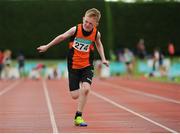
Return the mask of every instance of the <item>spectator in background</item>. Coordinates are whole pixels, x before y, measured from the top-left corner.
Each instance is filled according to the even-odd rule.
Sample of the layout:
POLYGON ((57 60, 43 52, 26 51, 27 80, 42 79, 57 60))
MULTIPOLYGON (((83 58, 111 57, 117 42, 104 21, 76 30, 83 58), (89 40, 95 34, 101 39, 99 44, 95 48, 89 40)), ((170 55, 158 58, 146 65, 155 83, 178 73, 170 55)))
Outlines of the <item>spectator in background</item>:
POLYGON ((153 54, 153 64, 152 68, 153 66, 152 71, 150 74, 150 76, 156 76, 154 77, 161 76, 167 76, 167 68, 164 64, 164 56, 162 52, 161 52, 159 48, 155 48, 153 54))
POLYGON ((29 78, 31 79, 38 80, 42 78, 43 76, 43 72, 46 67, 44 64, 40 63, 39 63, 34 67, 33 67, 31 71, 29 73, 29 78))
POLYGON ((120 48, 117 52, 118 61, 120 62, 124 62, 124 50, 120 50, 120 48))
POLYGON ((55 66, 50 66, 52 67, 47 67, 45 73, 45 78, 50 80, 57 79, 61 77, 60 75, 61 75, 58 71, 57 67, 55 66))
POLYGON ((153 67, 152 65, 153 68, 152 69, 154 73, 157 69, 159 64, 157 63, 159 63, 160 55, 159 51, 156 49, 154 49, 153 54, 153 67))
POLYGON ((12 61, 11 62, 11 57, 12 53, 11 50, 5 50, 4 53, 3 62, 6 67, 6 65, 10 66, 12 61))
POLYGON ((144 39, 140 39, 137 45, 137 54, 138 58, 143 59, 145 59, 147 55, 146 49, 144 43, 144 39))
POLYGON ((163 61, 164 57, 162 53, 159 48, 155 48, 154 50, 153 57, 153 71, 157 70, 159 68, 163 65, 163 61))
POLYGON ((38 63, 35 68, 37 69, 35 70, 38 70, 41 76, 42 77, 43 77, 45 68, 47 68, 45 67, 47 66, 42 63, 38 63))
POLYGON ((3 69, 3 61, 4 55, 2 50, 0 50, 0 80, 1 78, 1 73, 3 69))
POLYGON ((9 79, 9 75, 11 67, 11 61, 12 63, 11 58, 11 54, 13 53, 9 50, 5 50, 3 54, 3 66, 4 64, 2 75, 4 79, 9 79))
POLYGON ((171 41, 168 45, 168 52, 170 56, 171 60, 173 60, 173 57, 175 53, 175 48, 173 43, 171 41))
POLYGON ((132 75, 133 74, 134 64, 134 55, 127 47, 126 49, 125 47, 123 56, 124 58, 124 62, 125 62, 128 75, 132 75))
POLYGON ((19 52, 18 57, 17 55, 18 67, 19 73, 21 77, 23 77, 25 72, 24 73, 25 69, 24 71, 25 62, 25 58, 22 52, 19 52))
POLYGON ((32 69, 29 73, 28 79, 29 78, 35 80, 39 80, 41 77, 40 73, 35 66, 33 69, 32 67, 32 69))

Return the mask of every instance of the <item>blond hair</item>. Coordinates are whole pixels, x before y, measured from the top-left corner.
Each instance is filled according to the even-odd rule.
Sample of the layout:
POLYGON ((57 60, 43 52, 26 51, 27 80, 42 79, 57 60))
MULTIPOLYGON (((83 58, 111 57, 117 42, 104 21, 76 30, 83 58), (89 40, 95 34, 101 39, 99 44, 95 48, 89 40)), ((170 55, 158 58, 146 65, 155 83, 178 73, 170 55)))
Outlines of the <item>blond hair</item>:
POLYGON ((99 10, 95 8, 92 8, 90 9, 85 12, 85 16, 92 17, 94 17, 97 21, 98 23, 101 17, 101 14, 99 10))

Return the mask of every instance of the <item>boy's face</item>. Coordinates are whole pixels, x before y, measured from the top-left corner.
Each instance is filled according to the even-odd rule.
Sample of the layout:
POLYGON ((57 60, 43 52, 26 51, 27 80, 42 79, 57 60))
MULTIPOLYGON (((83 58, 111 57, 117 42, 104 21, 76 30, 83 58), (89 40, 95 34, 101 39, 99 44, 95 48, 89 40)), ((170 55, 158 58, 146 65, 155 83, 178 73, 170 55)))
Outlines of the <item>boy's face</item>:
POLYGON ((88 32, 92 31, 92 29, 98 25, 97 20, 96 21, 95 17, 91 17, 85 16, 83 18, 83 29, 88 32))

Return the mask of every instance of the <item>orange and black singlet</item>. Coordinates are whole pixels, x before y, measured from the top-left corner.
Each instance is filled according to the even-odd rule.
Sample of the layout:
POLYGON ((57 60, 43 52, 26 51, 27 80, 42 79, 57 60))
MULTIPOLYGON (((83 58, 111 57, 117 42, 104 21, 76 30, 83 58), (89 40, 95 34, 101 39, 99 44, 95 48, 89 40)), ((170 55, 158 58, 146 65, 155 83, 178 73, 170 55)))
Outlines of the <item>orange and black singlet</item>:
POLYGON ((84 68, 88 66, 92 66, 93 65, 94 51, 94 46, 97 34, 97 30, 95 27, 91 32, 87 32, 83 30, 83 28, 82 24, 78 24, 76 28, 76 31, 74 35, 70 39, 69 46, 68 63, 68 68, 71 69, 79 69, 84 68))

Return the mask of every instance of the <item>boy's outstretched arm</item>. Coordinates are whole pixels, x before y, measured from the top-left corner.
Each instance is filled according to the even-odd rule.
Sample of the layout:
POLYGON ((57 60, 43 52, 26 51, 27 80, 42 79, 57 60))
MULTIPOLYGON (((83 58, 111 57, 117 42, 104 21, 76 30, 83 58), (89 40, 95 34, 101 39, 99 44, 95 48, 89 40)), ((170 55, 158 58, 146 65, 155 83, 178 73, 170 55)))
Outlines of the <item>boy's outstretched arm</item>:
POLYGON ((103 45, 102 45, 100 32, 98 32, 96 40, 96 43, 95 41, 97 49, 102 61, 102 63, 108 67, 109 66, 109 62, 107 61, 105 57, 103 45))
POLYGON ((73 27, 64 33, 60 35, 55 38, 49 43, 45 45, 40 46, 36 49, 40 52, 43 52, 48 51, 46 50, 54 45, 59 43, 63 41, 74 34, 76 30, 76 27, 73 27))

